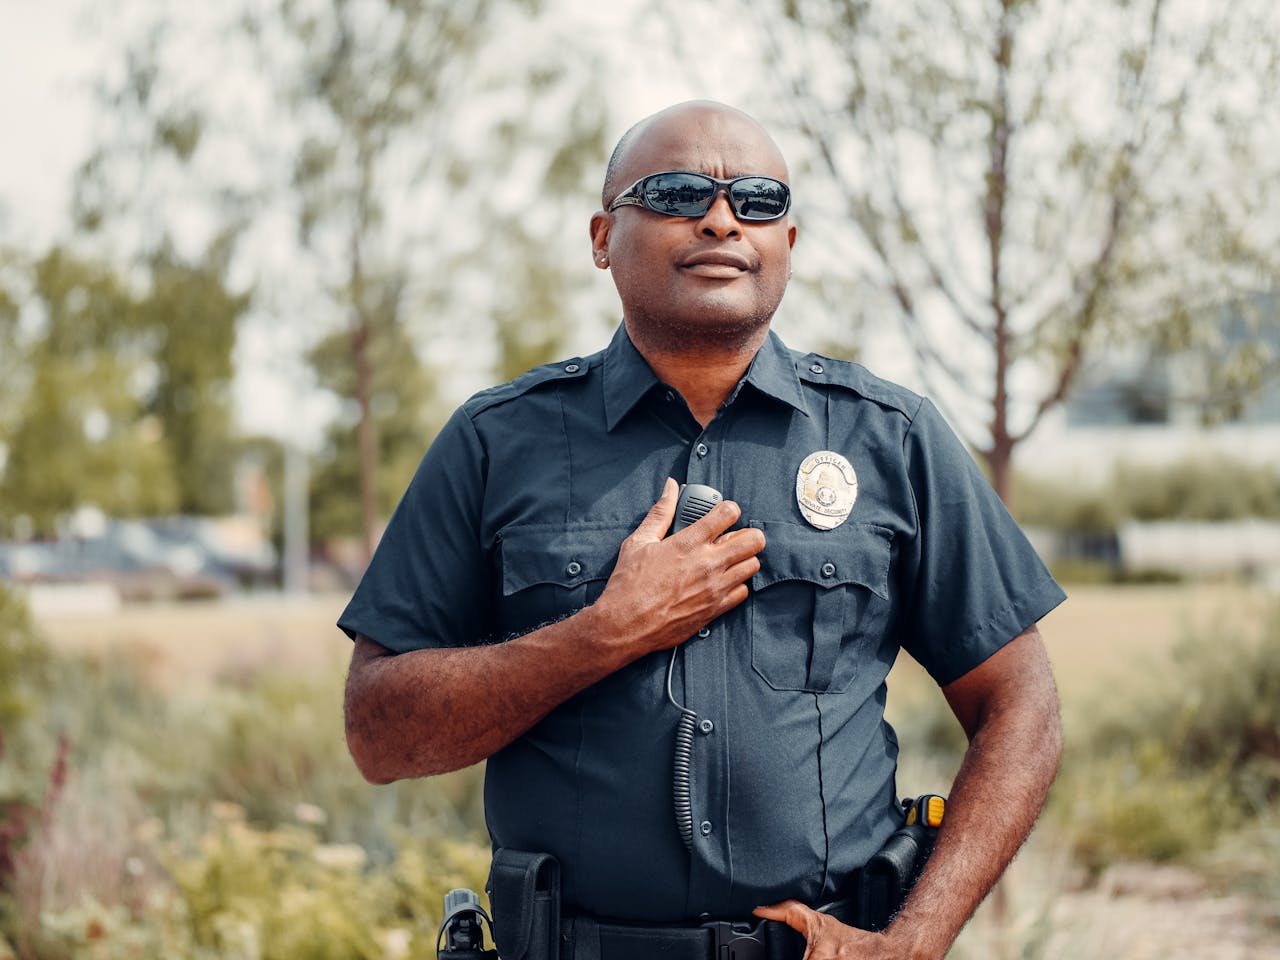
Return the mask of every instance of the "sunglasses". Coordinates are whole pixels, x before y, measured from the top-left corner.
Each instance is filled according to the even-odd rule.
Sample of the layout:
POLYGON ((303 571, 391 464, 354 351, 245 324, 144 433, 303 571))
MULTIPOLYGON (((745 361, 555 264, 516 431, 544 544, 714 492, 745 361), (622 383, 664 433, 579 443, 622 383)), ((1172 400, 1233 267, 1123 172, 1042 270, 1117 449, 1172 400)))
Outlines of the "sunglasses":
POLYGON ((704 217, 721 190, 725 190, 734 213, 740 221, 749 222, 771 221, 783 217, 789 209, 790 191, 786 184, 774 178, 762 176, 745 176, 725 180, 694 172, 673 171, 653 174, 642 178, 620 193, 608 207, 609 213, 624 205, 638 205, 665 216, 692 218, 704 217))

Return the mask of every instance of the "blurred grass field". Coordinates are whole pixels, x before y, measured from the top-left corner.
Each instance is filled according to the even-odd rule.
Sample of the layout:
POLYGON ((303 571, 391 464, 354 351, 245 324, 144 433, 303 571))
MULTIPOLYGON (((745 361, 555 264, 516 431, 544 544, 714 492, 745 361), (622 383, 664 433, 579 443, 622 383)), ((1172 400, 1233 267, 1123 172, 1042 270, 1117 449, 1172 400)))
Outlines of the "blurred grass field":
MULTIPOLYGON (((348 658, 350 643, 334 626, 348 595, 329 594, 300 597, 261 596, 221 602, 172 603, 126 607, 105 618, 78 615, 44 617, 37 625, 58 649, 95 655, 127 651, 144 654, 153 680, 169 689, 192 683, 205 683, 220 675, 275 666, 305 673, 327 671, 348 658)), ((1071 587, 1069 599, 1041 623, 1066 710, 1090 700, 1100 689, 1115 684, 1130 688, 1152 679, 1151 665, 1165 657, 1176 640, 1210 629, 1229 629, 1253 637, 1261 632, 1272 597, 1262 590, 1234 583, 1192 583, 1118 587, 1094 585, 1071 587)), ((899 661, 890 682, 897 688, 933 684, 905 655, 899 661)))
MULTIPOLYGON (((25 640, 11 600, 0 616, 8 625, 0 657, 0 958, 430 957, 441 895, 455 884, 481 888, 487 864, 478 767, 441 778, 374 788, 362 782, 346 754, 339 711, 349 642, 333 625, 346 597, 321 596, 129 607, 107 617, 45 616, 25 640)), ((1069 751, 1048 812, 997 894, 984 905, 951 954, 958 958, 1145 957, 1280 958, 1280 815, 1280 603, 1263 592, 1229 583, 1073 588, 1071 599, 1042 623, 1061 688, 1069 751)), ((964 743, 925 673, 904 657, 890 678, 890 714, 903 746, 899 788, 906 794, 946 788, 964 743)))

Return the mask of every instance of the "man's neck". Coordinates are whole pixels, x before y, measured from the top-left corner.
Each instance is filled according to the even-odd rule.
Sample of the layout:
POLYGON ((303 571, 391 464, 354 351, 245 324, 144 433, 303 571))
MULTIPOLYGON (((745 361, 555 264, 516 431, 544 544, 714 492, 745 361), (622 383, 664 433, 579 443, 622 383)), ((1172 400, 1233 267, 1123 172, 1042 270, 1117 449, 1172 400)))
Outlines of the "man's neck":
POLYGON ((704 428, 709 424, 745 374, 752 360, 768 334, 768 327, 764 326, 749 339, 738 343, 690 344, 674 350, 647 342, 629 328, 628 333, 634 345, 660 380, 678 391, 694 416, 704 428))

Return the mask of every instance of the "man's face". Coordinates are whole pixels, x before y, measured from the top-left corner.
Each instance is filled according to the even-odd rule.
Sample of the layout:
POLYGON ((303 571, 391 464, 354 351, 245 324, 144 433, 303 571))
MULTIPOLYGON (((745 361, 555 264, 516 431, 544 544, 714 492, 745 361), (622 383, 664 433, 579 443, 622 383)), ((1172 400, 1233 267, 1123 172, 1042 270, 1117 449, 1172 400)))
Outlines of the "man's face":
MULTIPOLYGON (((697 341, 720 343, 746 340, 768 324, 783 294, 790 272, 790 252, 796 233, 788 218, 763 222, 742 222, 737 219, 723 191, 701 218, 669 217, 638 206, 627 205, 592 218, 592 236, 597 258, 606 254, 630 331, 671 346, 697 341)), ((678 170, 698 172, 724 179, 756 174, 788 181, 786 165, 772 141, 749 118, 727 110, 698 105, 663 115, 637 135, 626 154, 618 178, 618 190, 649 174, 678 170)))

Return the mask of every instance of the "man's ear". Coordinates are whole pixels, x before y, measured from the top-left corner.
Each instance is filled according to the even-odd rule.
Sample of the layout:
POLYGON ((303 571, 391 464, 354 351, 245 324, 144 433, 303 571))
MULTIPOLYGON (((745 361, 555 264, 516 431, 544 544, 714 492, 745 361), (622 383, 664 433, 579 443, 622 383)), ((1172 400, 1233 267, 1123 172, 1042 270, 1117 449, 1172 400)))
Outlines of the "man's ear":
POLYGON ((591 217, 589 230, 592 244, 593 263, 600 269, 607 269, 609 264, 608 251, 609 234, 613 220, 613 216, 600 209, 591 217))
POLYGON ((788 228, 788 241, 789 247, 793 248, 796 241, 797 233, 797 229, 794 224, 790 224, 788 228))

